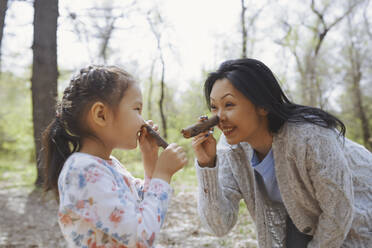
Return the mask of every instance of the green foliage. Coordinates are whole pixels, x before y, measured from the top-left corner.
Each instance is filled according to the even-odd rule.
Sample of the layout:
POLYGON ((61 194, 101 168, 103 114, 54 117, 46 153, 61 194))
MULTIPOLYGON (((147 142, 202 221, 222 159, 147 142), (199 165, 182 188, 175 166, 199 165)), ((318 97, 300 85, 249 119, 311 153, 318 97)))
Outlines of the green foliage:
MULTIPOLYGON (((342 94, 338 102, 342 109, 341 113, 338 115, 344 123, 346 127, 346 137, 362 145, 365 145, 363 141, 363 137, 361 121, 360 119, 356 117, 356 110, 353 106, 352 99, 349 94, 346 93, 342 94)), ((363 100, 367 119, 369 120, 369 126, 370 124, 369 130, 372 130, 372 97, 363 96, 363 100)))
POLYGON ((36 179, 36 170, 34 164, 23 160, 19 158, 15 160, 5 159, 2 158, 0 161, 0 181, 5 182, 9 182, 4 185, 9 185, 9 187, 33 187, 34 183, 36 179))
POLYGON ((31 115, 32 107, 31 100, 30 83, 27 79, 8 74, 2 74, 0 80, 0 102, 2 103, 2 107, 0 110, 0 155, 14 158, 20 156, 27 159, 32 160, 34 151, 33 131, 32 124, 32 113, 31 115))

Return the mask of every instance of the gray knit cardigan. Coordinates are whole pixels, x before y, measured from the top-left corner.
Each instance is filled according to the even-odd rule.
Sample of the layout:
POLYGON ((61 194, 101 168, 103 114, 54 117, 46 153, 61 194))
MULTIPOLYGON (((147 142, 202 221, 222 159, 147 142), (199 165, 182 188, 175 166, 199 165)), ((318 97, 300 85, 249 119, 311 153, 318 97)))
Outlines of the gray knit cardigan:
POLYGON ((244 199, 247 208, 256 226, 259 248, 285 247, 286 221, 288 213, 298 229, 304 233, 314 236, 307 248, 334 248, 332 247, 372 248, 372 154, 363 147, 339 135, 336 131, 311 124, 301 124, 287 123, 274 135, 272 147, 275 163, 276 175, 279 188, 283 200, 283 204, 270 201, 250 164, 253 150, 248 143, 243 142, 237 145, 229 145, 222 134, 217 147, 217 159, 215 168, 202 168, 196 163, 199 186, 198 210, 202 221, 211 232, 218 236, 222 236, 229 232, 236 223, 240 199, 244 199))

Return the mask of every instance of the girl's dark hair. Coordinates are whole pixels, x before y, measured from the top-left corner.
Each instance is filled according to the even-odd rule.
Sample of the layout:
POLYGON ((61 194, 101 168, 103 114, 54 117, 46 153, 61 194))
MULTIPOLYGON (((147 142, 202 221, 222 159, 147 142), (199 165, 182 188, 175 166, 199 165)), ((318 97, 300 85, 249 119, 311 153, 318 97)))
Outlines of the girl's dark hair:
POLYGON ((344 136, 346 131, 345 125, 339 119, 328 113, 318 108, 300 105, 292 103, 286 96, 282 90, 278 82, 270 69, 266 65, 259 61, 254 59, 237 59, 223 62, 220 66, 217 71, 210 73, 204 84, 204 90, 207 103, 210 110, 210 94, 214 84, 217 80, 226 78, 232 83, 234 87, 247 97, 254 105, 265 109, 268 113, 269 131, 273 133, 278 132, 285 122, 307 122, 328 128, 339 128, 339 132, 344 136))
POLYGON ((74 152, 79 151, 83 137, 94 136, 86 127, 84 124, 86 113, 97 100, 109 105, 114 111, 116 108, 129 86, 135 83, 135 79, 128 73, 122 69, 114 66, 89 66, 82 69, 70 80, 70 84, 64 91, 62 99, 56 106, 56 116, 44 131, 42 137, 43 147, 44 185, 44 191, 53 190, 56 194, 58 200, 58 178, 64 163, 69 156, 74 152))

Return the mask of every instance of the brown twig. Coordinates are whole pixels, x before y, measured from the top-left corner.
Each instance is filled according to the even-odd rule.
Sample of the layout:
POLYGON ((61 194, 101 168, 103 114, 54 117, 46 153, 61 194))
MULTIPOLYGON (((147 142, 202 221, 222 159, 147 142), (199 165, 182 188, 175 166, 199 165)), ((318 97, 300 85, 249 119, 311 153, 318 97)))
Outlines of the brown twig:
POLYGON ((194 124, 186 128, 182 129, 181 133, 182 133, 185 138, 190 138, 195 136, 199 134, 208 130, 219 123, 219 118, 220 117, 216 116, 211 117, 211 118, 199 123, 194 124))
POLYGON ((149 134, 156 140, 157 145, 163 147, 165 149, 168 145, 168 143, 155 131, 148 125, 144 125, 144 126, 149 134))

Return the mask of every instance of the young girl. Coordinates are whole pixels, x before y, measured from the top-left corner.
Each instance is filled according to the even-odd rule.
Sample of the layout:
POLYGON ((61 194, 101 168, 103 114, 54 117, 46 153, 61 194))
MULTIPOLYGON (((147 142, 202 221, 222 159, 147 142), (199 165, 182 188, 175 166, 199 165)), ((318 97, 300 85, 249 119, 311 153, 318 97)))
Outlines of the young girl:
POLYGON ((236 223, 239 210, 239 201, 243 199, 256 225, 258 244, 261 248, 283 247, 292 248, 307 248, 372 247, 372 155, 368 150, 344 137, 345 126, 339 119, 320 109, 293 104, 285 95, 270 69, 261 62, 253 59, 238 59, 224 62, 217 70, 209 75, 205 83, 205 96, 212 113, 220 117, 218 127, 223 133, 217 147, 215 138, 207 132, 196 136, 193 141, 193 146, 197 160, 196 165, 199 183, 199 211, 202 220, 218 237, 226 234, 236 223))
MULTIPOLYGON (((56 117, 44 132, 43 139, 45 158, 45 189, 55 191, 59 197, 59 222, 62 232, 70 247, 152 247, 156 236, 164 220, 172 191, 169 183, 172 175, 187 163, 186 153, 177 144, 171 144, 158 156, 158 148, 154 139, 150 137, 143 126, 145 123, 141 116, 142 106, 142 97, 140 89, 133 78, 124 70, 111 66, 88 66, 72 79, 69 86, 65 89, 61 103, 57 106, 56 117), (133 149, 137 146, 139 140, 145 172, 144 183, 133 177, 117 159, 110 155, 114 148, 133 149)), ((150 120, 147 125, 154 126, 150 120)))

